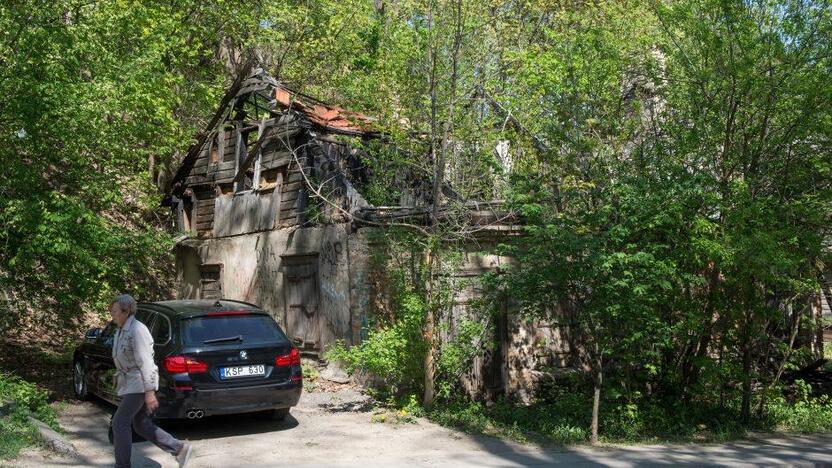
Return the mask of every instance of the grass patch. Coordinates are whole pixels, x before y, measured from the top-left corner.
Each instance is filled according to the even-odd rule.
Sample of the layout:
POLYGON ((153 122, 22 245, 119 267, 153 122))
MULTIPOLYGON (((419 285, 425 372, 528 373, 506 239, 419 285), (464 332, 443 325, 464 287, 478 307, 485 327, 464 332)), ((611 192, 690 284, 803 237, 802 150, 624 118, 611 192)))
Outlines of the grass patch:
MULTIPOLYGON (((793 401, 774 397, 767 405, 763 416, 745 423, 741 423, 739 401, 731 401, 722 406, 696 401, 686 404, 675 400, 647 399, 630 403, 606 401, 602 404, 599 439, 604 443, 708 442, 722 442, 745 437, 748 431, 778 431, 794 433, 820 433, 832 431, 832 402, 828 396, 813 398, 808 388, 804 388, 802 394, 793 401)), ((469 433, 492 435, 517 441, 559 445, 583 444, 589 441, 591 402, 581 394, 563 394, 556 399, 530 406, 519 406, 501 399, 489 406, 471 401, 454 401, 437 404, 426 414, 429 419, 444 426, 453 427, 469 433)))
POLYGON ((10 459, 16 457, 20 450, 26 447, 38 445, 39 441, 37 431, 27 417, 32 416, 48 424, 55 429, 59 429, 57 422, 57 413, 54 408, 48 405, 47 393, 34 385, 10 374, 0 373, 0 405, 4 405, 3 414, 0 418, 0 459, 10 459))
POLYGON ((425 411, 419 403, 415 395, 409 395, 397 398, 395 397, 389 397, 385 402, 381 403, 375 408, 371 417, 371 422, 376 423, 403 424, 415 424, 418 417, 422 417, 426 415, 425 411))
POLYGON ((308 362, 302 362, 303 388, 303 392, 313 392, 318 388, 316 383, 319 377, 319 372, 315 366, 308 362))

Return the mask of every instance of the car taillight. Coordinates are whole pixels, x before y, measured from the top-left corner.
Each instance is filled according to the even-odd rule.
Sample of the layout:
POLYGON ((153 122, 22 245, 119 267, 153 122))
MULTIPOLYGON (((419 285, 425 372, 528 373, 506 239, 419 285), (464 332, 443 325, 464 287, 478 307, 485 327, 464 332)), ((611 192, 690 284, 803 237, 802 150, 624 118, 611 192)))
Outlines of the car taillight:
POLYGON ((289 353, 279 356, 275 357, 275 366, 279 367, 283 367, 295 365, 300 365, 300 358, 298 349, 293 347, 289 353))
POLYGON ((163 360, 163 365, 166 370, 171 373, 203 373, 208 371, 208 365, 206 362, 185 356, 169 356, 163 360))

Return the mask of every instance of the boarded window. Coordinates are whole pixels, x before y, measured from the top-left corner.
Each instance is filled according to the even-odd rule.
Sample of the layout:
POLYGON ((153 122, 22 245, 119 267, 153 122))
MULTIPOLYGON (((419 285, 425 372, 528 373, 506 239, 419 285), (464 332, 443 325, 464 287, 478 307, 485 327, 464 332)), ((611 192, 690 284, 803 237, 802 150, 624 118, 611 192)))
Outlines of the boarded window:
POLYGON ((215 198, 215 190, 201 190, 195 194, 194 201, 195 212, 192 225, 198 233, 204 233, 212 230, 214 222, 215 198))
POLYGON ((180 230, 184 232, 190 232, 194 230, 194 205, 192 197, 192 192, 187 189, 182 199, 180 199, 177 209, 177 223, 180 230))
POLYGON ((223 297, 221 276, 222 270, 222 264, 204 264, 199 266, 200 274, 200 297, 204 299, 219 299, 223 297))

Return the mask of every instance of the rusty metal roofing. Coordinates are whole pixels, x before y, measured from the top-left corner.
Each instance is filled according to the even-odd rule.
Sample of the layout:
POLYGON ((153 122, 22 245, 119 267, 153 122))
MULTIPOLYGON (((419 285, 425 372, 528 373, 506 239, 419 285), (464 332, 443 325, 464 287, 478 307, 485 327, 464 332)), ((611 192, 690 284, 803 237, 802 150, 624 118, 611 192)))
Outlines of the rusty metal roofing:
POLYGON ((309 121, 326 129, 337 132, 364 133, 375 133, 373 126, 374 119, 363 114, 346 110, 338 106, 329 105, 308 98, 278 83, 274 88, 275 100, 283 107, 301 112, 309 121))

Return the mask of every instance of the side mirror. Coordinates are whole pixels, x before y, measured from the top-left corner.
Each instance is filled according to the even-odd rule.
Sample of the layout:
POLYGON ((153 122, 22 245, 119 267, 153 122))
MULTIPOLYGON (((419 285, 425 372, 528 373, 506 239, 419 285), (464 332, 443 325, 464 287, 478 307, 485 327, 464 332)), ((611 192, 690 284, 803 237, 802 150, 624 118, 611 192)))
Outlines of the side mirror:
POLYGON ((88 340, 93 340, 97 338, 101 333, 102 329, 97 327, 96 328, 92 328, 88 330, 85 334, 85 339, 88 340))

